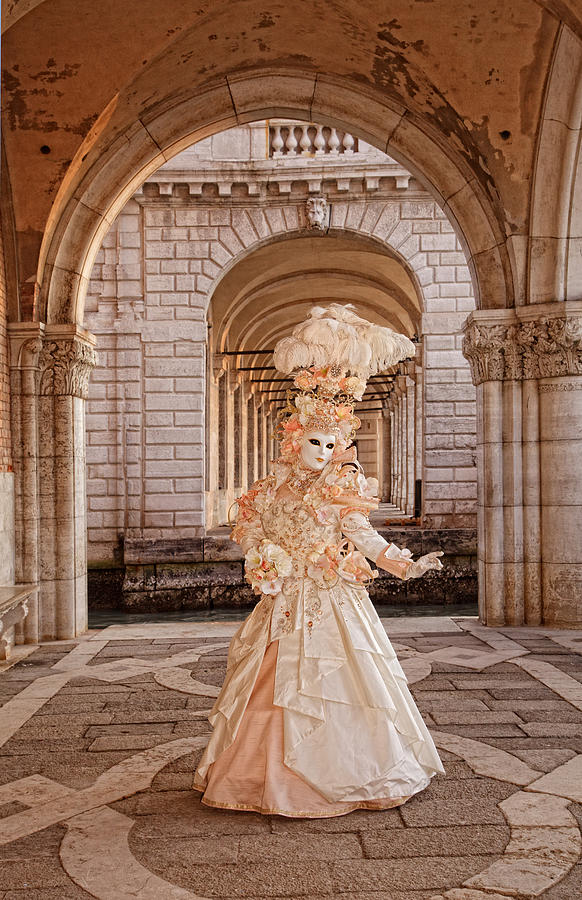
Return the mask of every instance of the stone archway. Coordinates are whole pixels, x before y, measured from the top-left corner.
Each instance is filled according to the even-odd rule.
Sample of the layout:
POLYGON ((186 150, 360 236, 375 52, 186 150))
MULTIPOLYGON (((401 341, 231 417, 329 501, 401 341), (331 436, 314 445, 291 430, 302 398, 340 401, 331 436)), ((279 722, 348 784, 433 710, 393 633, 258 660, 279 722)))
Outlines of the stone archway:
POLYGON ((80 183, 63 192, 44 237, 38 274, 48 324, 83 322, 83 302, 94 257, 107 230, 135 190, 157 168, 193 142, 234 125, 274 116, 314 120, 349 130, 400 161, 425 184, 455 226, 474 274, 477 306, 504 307, 512 305, 515 293, 513 239, 505 237, 497 203, 476 179, 463 154, 455 151, 428 123, 388 101, 382 94, 349 81, 318 75, 300 75, 287 71, 241 73, 220 85, 176 103, 160 105, 105 148, 80 183))
MULTIPOLYGON (((78 174, 63 186, 46 231, 38 271, 46 327, 31 323, 12 329, 12 356, 15 369, 43 373, 57 358, 69 371, 85 373, 91 357, 91 341, 80 326, 88 276, 99 245, 114 218, 138 184, 167 159, 195 139, 235 123, 246 122, 271 114, 297 116, 346 127, 404 162, 429 187, 451 219, 467 253, 480 308, 509 308, 523 292, 523 249, 517 236, 506 236, 498 200, 467 163, 466 154, 457 151, 422 118, 389 102, 380 94, 345 80, 277 71, 241 74, 193 98, 162 103, 106 146, 98 145, 98 153, 84 147, 91 168, 72 166, 78 174), (52 351, 41 353, 42 343, 49 340, 52 351)), ((42 498, 34 488, 28 508, 42 543, 47 528, 56 538, 60 577, 46 571, 42 576, 36 562, 20 566, 19 580, 43 581, 44 596, 56 597, 73 584, 79 597, 83 595, 84 574, 82 540, 64 536, 58 525, 60 519, 70 524, 70 536, 84 531, 84 509, 79 488, 75 483, 72 445, 56 442, 51 457, 55 469, 61 462, 68 473, 65 482, 42 498)), ((65 637, 84 628, 83 616, 60 612, 61 599, 43 602, 48 611, 40 635, 65 637)), ((542 604, 527 604, 519 587, 514 599, 500 607, 497 597, 490 622, 538 621, 542 604)), ((83 397, 85 378, 48 379, 41 376, 34 384, 45 383, 50 396, 83 397)), ((34 409, 29 429, 30 446, 24 452, 38 456, 40 416, 36 385, 29 403, 34 409)), ((489 567, 497 595, 516 580, 504 568, 506 559, 489 567)), ((21 522, 21 531, 30 534, 30 523, 21 522)), ((511 563, 523 569, 523 556, 511 563)))
MULTIPOLYGON (((352 191, 337 190, 325 176, 331 221, 325 232, 309 230, 305 214, 305 184, 284 193, 247 197, 239 181, 235 198, 212 189, 212 179, 234 179, 232 168, 196 171, 196 154, 187 153, 182 162, 160 169, 127 205, 100 255, 88 304, 89 325, 103 343, 105 355, 89 405, 89 560, 101 564, 118 559, 117 536, 121 531, 130 540, 181 540, 202 535, 205 526, 223 523, 235 492, 265 472, 251 463, 231 473, 229 491, 215 508, 216 495, 227 490, 224 484, 232 434, 219 427, 219 447, 207 444, 206 464, 200 454, 211 424, 226 418, 221 406, 237 397, 228 419, 241 415, 237 373, 265 363, 251 348, 266 350, 317 301, 355 302, 366 316, 422 338, 415 364, 376 394, 372 414, 362 433, 365 446, 388 446, 389 433, 405 432, 393 454, 387 453, 385 478, 394 486, 383 494, 409 515, 420 509, 420 482, 427 481, 423 497, 423 524, 431 528, 475 528, 474 393, 456 335, 473 303, 469 270, 453 229, 438 205, 413 180, 409 189, 398 188, 393 180, 403 169, 389 162, 382 188, 363 193, 354 182, 352 191), (123 465, 125 435, 116 424, 104 425, 103 412, 115 413, 115 405, 103 403, 105 387, 109 398, 131 389, 127 407, 139 420, 137 398, 143 396, 142 426, 129 424, 128 465, 123 465), (184 368, 187 352, 200 361, 207 351, 203 320, 213 298, 207 375, 184 368), (140 473, 136 454, 155 440, 169 457, 145 460, 152 490, 140 473), (125 479, 132 479, 131 509, 124 496, 113 497, 125 479), (206 469, 206 516, 194 480, 202 476, 206 469), (134 237, 141 249, 121 249, 119 282, 115 280, 115 247, 134 247, 134 237), (422 395, 425 368, 430 370, 424 421, 422 395), (135 479, 141 478, 143 493, 135 497, 135 479), (188 426, 189 436, 177 434, 176 425, 188 426), (116 445, 121 469, 110 457, 116 445), (210 182, 202 197, 199 178, 210 182), (244 360, 231 356, 237 348, 245 354, 244 360), (151 294, 152 308, 144 311, 144 302, 151 294), (382 426, 375 420, 382 403, 382 426), (122 374, 116 383, 117 355, 122 374), (205 384, 214 399, 204 398, 205 384), (257 474, 245 479, 245 468, 257 474), (146 387, 138 382, 144 370, 146 387), (172 379, 180 371, 177 388, 172 379)), ((265 443, 272 427, 268 400, 282 396, 277 381, 253 388, 253 403, 261 406, 256 431, 265 443)), ((362 454, 374 474, 377 454, 362 454)), ((256 463, 268 455, 264 445, 256 463)), ((247 171, 238 174, 256 184, 247 171)))

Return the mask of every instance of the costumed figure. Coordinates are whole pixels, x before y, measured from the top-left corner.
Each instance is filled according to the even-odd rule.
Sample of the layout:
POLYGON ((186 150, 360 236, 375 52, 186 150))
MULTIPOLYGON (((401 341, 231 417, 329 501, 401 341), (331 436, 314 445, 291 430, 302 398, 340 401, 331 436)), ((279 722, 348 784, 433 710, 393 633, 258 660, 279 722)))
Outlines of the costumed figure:
POLYGON ((281 453, 268 476, 255 484, 238 502, 238 514, 232 536, 245 552, 245 575, 260 600, 230 643, 225 682, 209 717, 214 729, 193 781, 207 805, 300 817, 324 817, 344 814, 358 808, 383 809, 399 805, 427 786, 434 774, 444 772, 436 748, 408 689, 405 675, 365 588, 379 573, 367 561, 403 579, 418 577, 428 570, 443 568, 436 552, 413 561, 410 551, 396 548, 373 529, 367 514, 378 506, 376 479, 365 479, 351 442, 359 423, 353 404, 363 396, 367 378, 414 354, 414 346, 406 337, 360 318, 349 305, 314 306, 308 319, 275 346, 274 365, 283 374, 293 373, 296 390, 281 422, 281 453))

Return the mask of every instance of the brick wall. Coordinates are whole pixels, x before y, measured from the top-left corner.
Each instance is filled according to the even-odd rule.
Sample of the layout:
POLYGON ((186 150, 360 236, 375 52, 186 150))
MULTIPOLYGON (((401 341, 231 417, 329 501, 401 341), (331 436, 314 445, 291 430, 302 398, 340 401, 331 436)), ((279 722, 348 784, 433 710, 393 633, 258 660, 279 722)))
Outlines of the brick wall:
MULTIPOLYGON (((87 305, 86 326, 97 335, 100 361, 91 381, 87 420, 88 453, 89 560, 111 560, 121 535, 151 537, 188 537, 200 534, 204 525, 204 425, 206 312, 216 282, 237 257, 267 239, 297 231, 300 219, 298 203, 230 208, 172 201, 151 203, 141 195, 139 203, 132 199, 106 238, 94 267, 87 305)), ((332 226, 381 239, 408 261, 423 297, 424 448, 423 453, 424 508, 427 524, 437 527, 474 525, 476 504, 475 433, 475 394, 460 346, 462 322, 474 305, 468 268, 452 227, 432 200, 346 201, 332 204, 332 226)))

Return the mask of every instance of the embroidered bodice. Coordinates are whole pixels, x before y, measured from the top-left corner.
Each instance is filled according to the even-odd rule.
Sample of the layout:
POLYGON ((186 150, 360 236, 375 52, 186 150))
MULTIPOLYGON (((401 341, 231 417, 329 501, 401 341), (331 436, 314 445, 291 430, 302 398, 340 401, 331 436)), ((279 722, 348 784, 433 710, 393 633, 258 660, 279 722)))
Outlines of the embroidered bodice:
POLYGON ((328 588, 342 580, 353 585, 365 584, 378 574, 368 563, 365 557, 375 561, 379 553, 389 546, 387 541, 375 531, 368 519, 368 511, 377 507, 379 501, 374 495, 378 485, 374 479, 367 480, 355 460, 355 451, 348 451, 342 458, 329 463, 321 473, 307 479, 289 464, 277 463, 268 477, 255 484, 238 502, 238 517, 231 537, 240 543, 245 553, 245 576, 257 594, 276 594, 288 592, 291 581, 299 577, 328 588))
POLYGON ((337 544, 341 534, 337 515, 331 515, 330 523, 321 523, 316 517, 312 508, 300 497, 287 497, 280 500, 276 496, 260 516, 262 529, 266 539, 280 546, 295 559, 304 559, 317 546, 327 547, 332 544, 337 544))

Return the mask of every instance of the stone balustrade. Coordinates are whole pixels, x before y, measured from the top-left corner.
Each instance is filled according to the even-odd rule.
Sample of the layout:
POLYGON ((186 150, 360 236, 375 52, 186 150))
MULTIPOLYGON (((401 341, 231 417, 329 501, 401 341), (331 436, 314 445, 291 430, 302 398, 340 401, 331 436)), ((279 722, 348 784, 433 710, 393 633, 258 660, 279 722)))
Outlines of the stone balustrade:
POLYGON ((293 157, 300 156, 306 158, 337 157, 341 155, 348 157, 358 153, 359 147, 358 139, 348 132, 341 131, 333 127, 304 122, 289 122, 285 120, 270 120, 268 126, 269 141, 268 152, 269 158, 293 157))
POLYGON ((253 123, 203 140, 163 165, 134 195, 138 201, 160 198, 170 198, 186 200, 201 198, 221 204, 225 198, 252 198, 262 202, 276 195, 304 194, 306 182, 309 194, 320 192, 324 181, 327 189, 341 194, 398 193, 409 190, 412 176, 405 168, 382 152, 350 134, 332 127, 280 119, 253 123))

